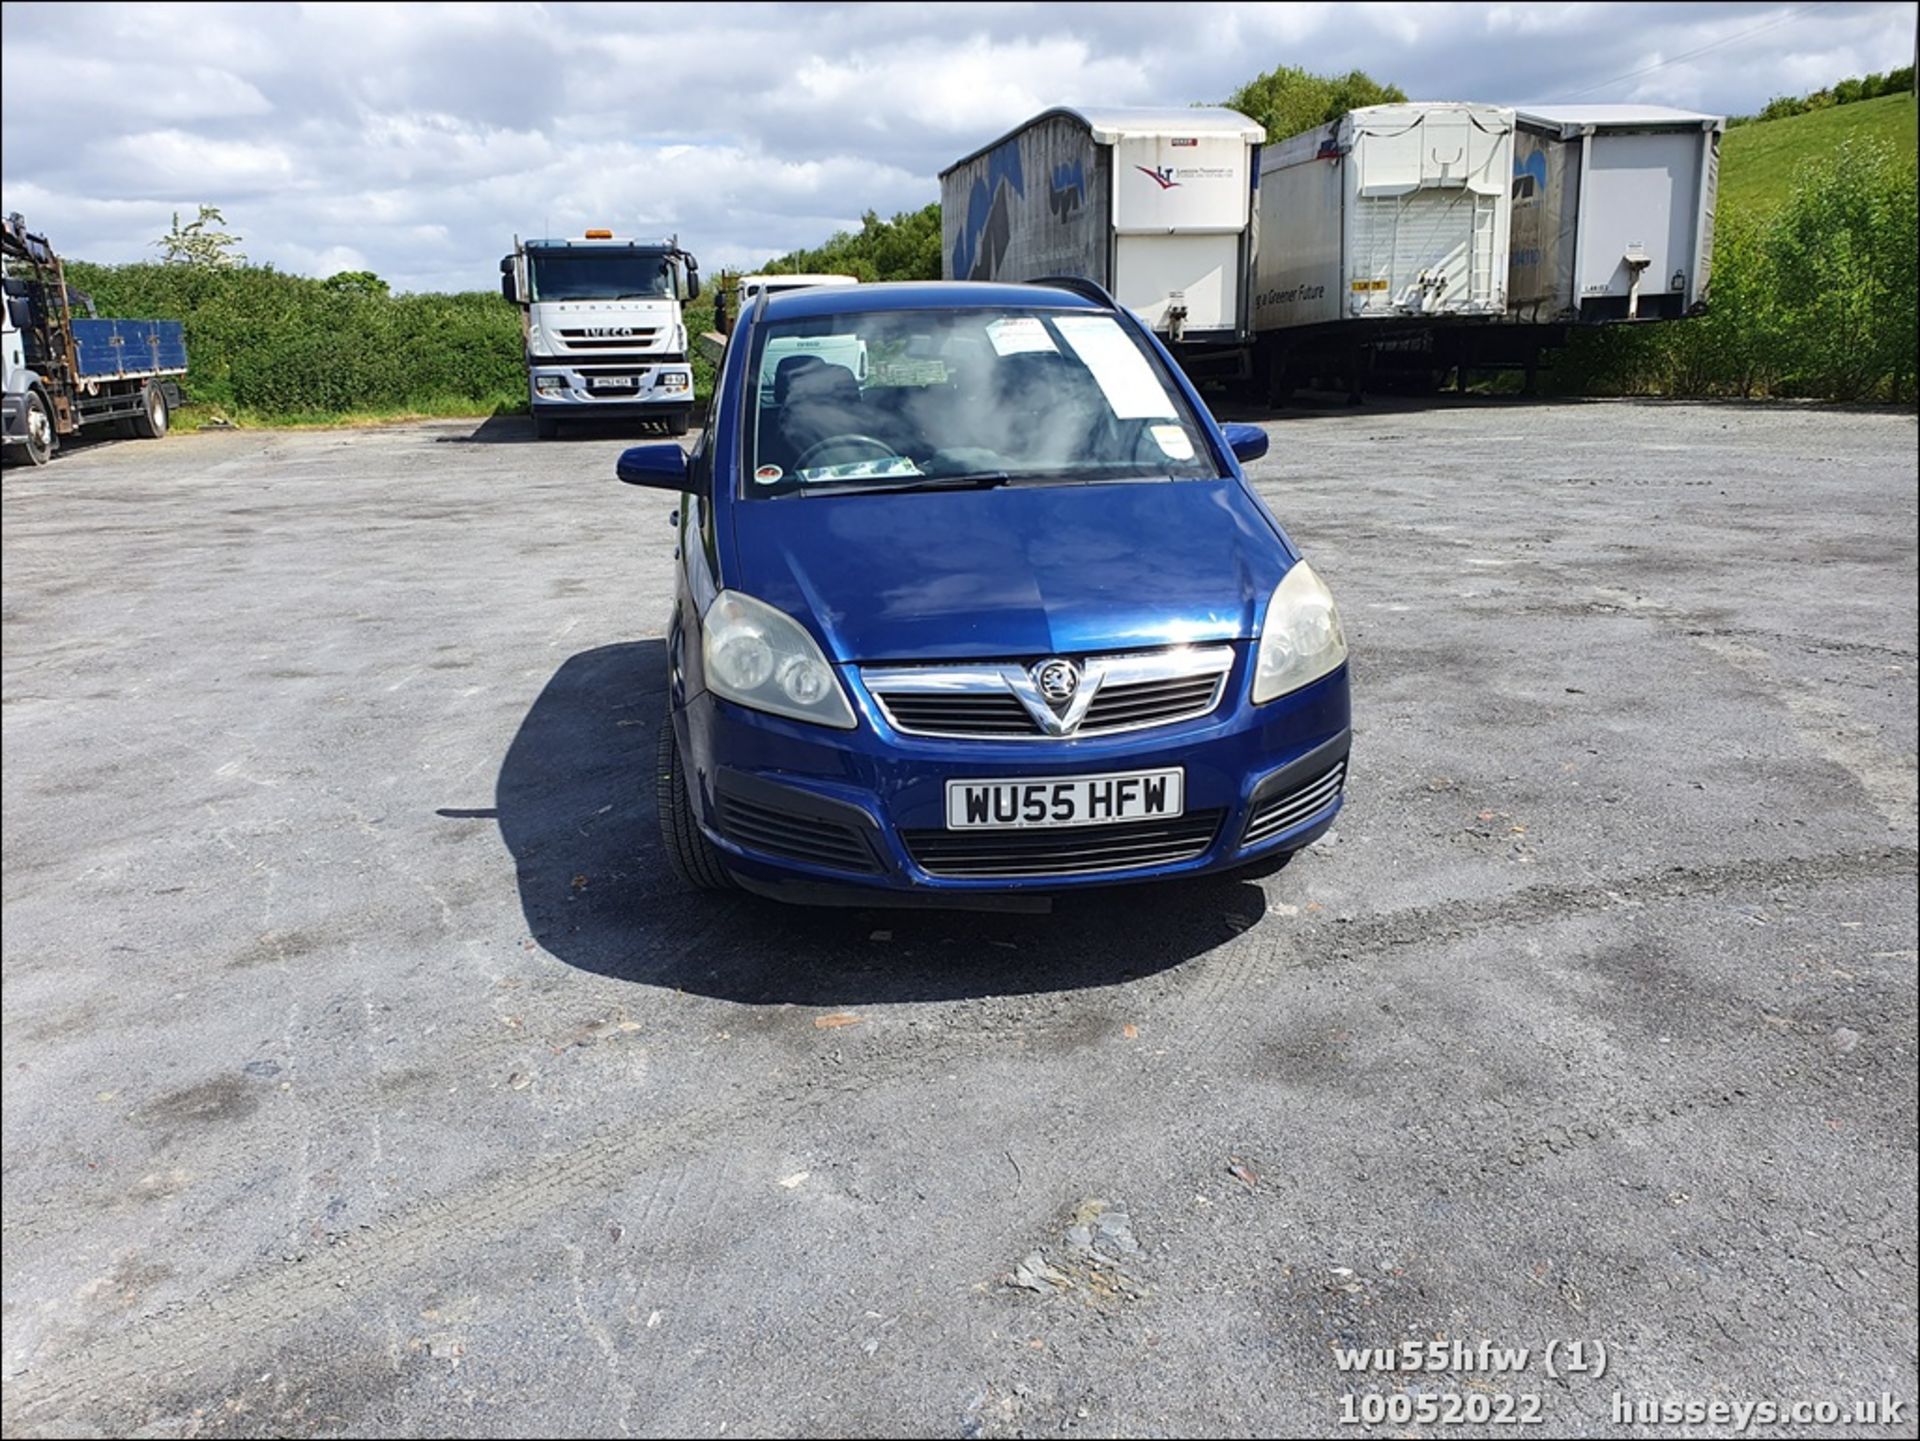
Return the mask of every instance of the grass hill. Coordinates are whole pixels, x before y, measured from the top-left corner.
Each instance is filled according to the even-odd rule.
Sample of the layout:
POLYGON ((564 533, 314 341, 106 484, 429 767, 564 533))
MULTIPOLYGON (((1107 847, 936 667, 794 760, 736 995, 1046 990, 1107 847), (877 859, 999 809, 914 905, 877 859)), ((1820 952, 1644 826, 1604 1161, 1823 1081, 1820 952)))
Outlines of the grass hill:
POLYGON ((1832 152, 1844 140, 1859 136, 1874 136, 1900 148, 1909 158, 1916 153, 1916 105, 1911 94, 1899 94, 1818 110, 1787 118, 1749 123, 1730 130, 1724 137, 1718 198, 1719 214, 1754 213, 1777 208, 1786 198, 1794 171, 1803 162, 1832 152))

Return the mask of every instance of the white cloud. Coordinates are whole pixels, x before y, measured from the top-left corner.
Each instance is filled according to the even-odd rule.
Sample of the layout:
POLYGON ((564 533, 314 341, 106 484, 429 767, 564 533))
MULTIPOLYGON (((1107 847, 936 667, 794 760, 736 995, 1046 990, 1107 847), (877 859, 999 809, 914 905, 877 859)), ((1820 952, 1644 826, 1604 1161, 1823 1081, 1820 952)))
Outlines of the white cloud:
POLYGON ((1845 76, 1904 65, 1912 57, 1912 5, 1838 2, 1782 23, 1793 1, 1606 5, 1054 4, 695 5, 361 4, 164 6, 7 3, 0 47, 0 160, 6 199, 70 254, 107 261, 145 257, 173 211, 220 204, 252 257, 310 273, 372 268, 399 288, 488 288, 512 235, 609 223, 628 233, 677 231, 710 270, 818 242, 872 208, 886 215, 936 198, 939 168, 1053 103, 1161 104, 1216 101, 1250 76, 1284 62, 1335 73, 1358 67, 1426 98, 1646 100, 1738 113, 1845 76), (88 97, 84 122, 71 116, 71 95, 88 97))
POLYGON ((122 193, 148 196, 190 193, 216 197, 246 197, 288 185, 297 177, 294 157, 278 143, 238 139, 218 139, 176 128, 108 136, 84 147, 98 175, 115 180, 122 193))

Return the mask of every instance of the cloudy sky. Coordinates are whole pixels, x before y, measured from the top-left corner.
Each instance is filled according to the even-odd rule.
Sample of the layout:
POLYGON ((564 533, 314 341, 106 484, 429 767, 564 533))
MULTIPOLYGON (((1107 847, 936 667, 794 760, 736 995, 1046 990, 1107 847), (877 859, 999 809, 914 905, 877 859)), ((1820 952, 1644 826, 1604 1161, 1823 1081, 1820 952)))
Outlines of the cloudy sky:
POLYGON ((1249 76, 1284 62, 1328 72, 1360 67, 1422 99, 1640 101, 1735 113, 1845 77, 1909 63, 1915 46, 1912 3, 1050 4, 152 4, 136 4, 6 3, 0 58, 0 205, 22 212, 66 254, 107 262, 143 258, 173 210, 219 204, 252 259, 307 274, 372 268, 401 289, 490 288, 512 234, 573 233, 592 223, 634 234, 677 232, 708 269, 753 263, 853 224, 869 207, 886 215, 936 199, 939 168, 1052 103, 1171 104, 1218 100, 1249 76))

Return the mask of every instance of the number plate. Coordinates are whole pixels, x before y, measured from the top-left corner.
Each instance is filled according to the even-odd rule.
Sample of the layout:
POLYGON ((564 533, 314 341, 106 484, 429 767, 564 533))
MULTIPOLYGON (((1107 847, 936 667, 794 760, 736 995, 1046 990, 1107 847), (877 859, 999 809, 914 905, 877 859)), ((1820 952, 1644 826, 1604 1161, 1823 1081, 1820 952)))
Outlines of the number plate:
POLYGON ((587 387, 591 390, 632 390, 638 388, 638 379, 633 377, 587 377, 587 387))
POLYGON ((946 790, 948 829, 998 828, 1002 829, 1106 824, 1180 817, 1184 809, 1184 769, 1178 767, 1146 771, 1047 779, 948 780, 946 790))

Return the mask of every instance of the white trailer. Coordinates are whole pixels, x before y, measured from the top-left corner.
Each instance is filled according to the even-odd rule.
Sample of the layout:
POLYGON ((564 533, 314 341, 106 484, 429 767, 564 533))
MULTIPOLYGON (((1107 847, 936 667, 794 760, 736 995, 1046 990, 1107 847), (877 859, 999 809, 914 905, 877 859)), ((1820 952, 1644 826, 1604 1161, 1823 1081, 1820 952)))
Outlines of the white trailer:
POLYGON ((1496 318, 1505 314, 1514 111, 1500 107, 1450 102, 1389 104, 1356 109, 1323 126, 1264 148, 1260 164, 1258 246, 1252 310, 1255 331, 1285 343, 1284 333, 1312 331, 1358 344, 1443 320, 1496 318))
POLYGON ((1510 307, 1515 320, 1533 323, 1676 319, 1705 310, 1710 279, 1719 151, 1724 118, 1664 107, 1635 105, 1540 106, 1519 109, 1514 159, 1510 307))
POLYGON ((944 278, 1023 281, 1067 275, 1095 280, 1163 336, 1190 366, 1217 354, 1238 361, 1250 336, 1247 279, 1255 246, 1253 196, 1263 127, 1236 111, 1217 109, 1060 108, 1044 112, 941 172, 944 278))

